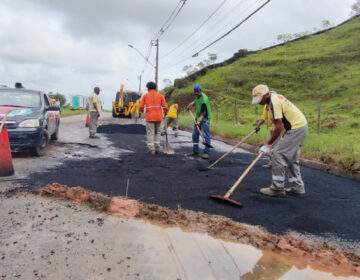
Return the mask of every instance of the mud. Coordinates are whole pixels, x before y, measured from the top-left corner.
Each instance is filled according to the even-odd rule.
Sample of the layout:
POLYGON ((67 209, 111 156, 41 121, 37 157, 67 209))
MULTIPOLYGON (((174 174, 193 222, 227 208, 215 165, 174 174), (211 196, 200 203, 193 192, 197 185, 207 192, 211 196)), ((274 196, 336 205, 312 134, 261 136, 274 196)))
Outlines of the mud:
POLYGON ((116 197, 112 198, 93 192, 90 193, 86 190, 79 186, 72 188, 56 183, 48 185, 41 189, 33 192, 34 194, 42 196, 71 200, 75 203, 87 203, 91 208, 93 204, 90 200, 90 197, 99 202, 95 210, 105 211, 108 215, 125 218, 136 217, 168 226, 179 226, 186 230, 195 231, 206 233, 216 237, 248 244, 260 249, 278 253, 310 265, 315 265, 327 270, 332 270, 351 275, 360 275, 360 257, 353 253, 343 252, 331 247, 327 243, 319 244, 311 244, 301 239, 295 239, 289 236, 284 236, 272 234, 261 228, 235 222, 225 217, 187 210, 181 209, 172 210, 158 205, 141 203, 135 200, 116 197))

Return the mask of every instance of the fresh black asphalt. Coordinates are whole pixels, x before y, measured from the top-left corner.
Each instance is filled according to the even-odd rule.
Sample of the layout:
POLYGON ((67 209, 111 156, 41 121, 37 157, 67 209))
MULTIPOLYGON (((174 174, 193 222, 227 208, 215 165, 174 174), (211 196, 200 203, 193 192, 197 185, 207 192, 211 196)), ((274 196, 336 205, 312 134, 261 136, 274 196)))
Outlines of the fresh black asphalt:
MULTIPOLYGON (((122 155, 117 158, 101 158, 89 160, 70 160, 58 167, 43 173, 32 174, 26 182, 27 187, 38 188, 50 183, 57 182, 71 186, 79 185, 87 189, 113 196, 124 196, 126 192, 126 185, 129 180, 128 197, 148 203, 158 204, 174 209, 179 208, 188 209, 226 216, 236 221, 262 226, 273 233, 283 233, 289 230, 325 236, 331 235, 349 241, 360 241, 360 182, 328 174, 324 172, 302 167, 302 173, 306 188, 306 196, 302 198, 292 197, 277 198, 267 197, 259 193, 260 187, 268 187, 271 182, 271 171, 260 166, 266 163, 266 159, 261 159, 231 196, 232 199, 242 202, 244 206, 240 208, 225 204, 219 203, 209 198, 210 194, 224 195, 257 155, 251 154, 232 154, 221 162, 217 167, 210 171, 199 171, 223 154, 213 150, 210 161, 188 158, 185 154, 191 152, 191 148, 184 148, 176 149, 176 155, 159 154, 155 156, 147 155, 146 150, 145 126, 139 125, 113 125, 100 126, 97 132, 106 134, 112 142, 114 147, 134 151, 122 155)), ((171 141, 181 142, 181 138, 170 138, 171 141)))

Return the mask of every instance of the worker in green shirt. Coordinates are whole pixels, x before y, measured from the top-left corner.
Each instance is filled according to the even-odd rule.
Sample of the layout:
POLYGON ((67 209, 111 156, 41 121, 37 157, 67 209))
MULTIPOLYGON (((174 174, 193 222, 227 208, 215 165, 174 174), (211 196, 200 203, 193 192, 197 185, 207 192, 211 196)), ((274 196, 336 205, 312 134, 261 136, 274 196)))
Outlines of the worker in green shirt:
MULTIPOLYGON (((188 110, 195 104, 196 113, 195 120, 200 129, 203 131, 203 136, 205 141, 208 145, 205 146, 204 152, 202 156, 203 159, 209 159, 209 155, 210 151, 209 147, 211 142, 210 131, 211 107, 207 96, 203 93, 200 85, 196 84, 194 87, 195 100, 188 105, 187 108, 188 110)), ((194 124, 192 136, 193 146, 193 153, 189 154, 189 156, 199 156, 199 132, 195 124, 194 124)))

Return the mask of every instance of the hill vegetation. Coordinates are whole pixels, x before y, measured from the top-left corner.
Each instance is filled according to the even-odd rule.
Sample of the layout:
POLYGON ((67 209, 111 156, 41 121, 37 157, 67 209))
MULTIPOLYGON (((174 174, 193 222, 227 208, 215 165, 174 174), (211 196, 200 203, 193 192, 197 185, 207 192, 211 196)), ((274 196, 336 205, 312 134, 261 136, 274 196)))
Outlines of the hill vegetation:
MULTIPOLYGON (((284 95, 299 107, 308 119, 309 125, 309 133, 302 150, 303 157, 339 166, 345 169, 360 172, 360 16, 355 16, 346 22, 325 32, 304 37, 273 48, 266 49, 252 53, 247 53, 231 64, 211 69, 202 70, 200 75, 193 75, 177 81, 175 87, 165 89, 169 98, 170 103, 177 102, 183 109, 193 98, 192 88, 195 83, 199 83, 202 87, 204 92, 209 96, 214 113, 211 125, 211 132, 221 136, 240 139, 251 131, 262 112, 262 107, 258 105, 251 105, 251 89, 258 84, 266 84, 273 90, 284 95), (318 109, 321 104, 321 114, 320 133, 317 135, 317 127, 318 109)), ((269 136, 269 131, 263 128, 260 133, 248 141, 252 144, 259 145, 269 136)), ((182 125, 191 126, 191 120, 185 113, 179 120, 182 125)))

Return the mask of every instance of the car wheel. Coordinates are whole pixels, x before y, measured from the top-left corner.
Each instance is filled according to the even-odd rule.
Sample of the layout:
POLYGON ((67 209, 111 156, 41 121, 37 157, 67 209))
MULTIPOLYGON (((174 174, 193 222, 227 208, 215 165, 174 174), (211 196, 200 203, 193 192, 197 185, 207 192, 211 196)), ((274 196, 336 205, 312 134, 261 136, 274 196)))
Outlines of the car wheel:
POLYGON ((41 140, 39 146, 35 147, 32 148, 32 154, 35 156, 42 156, 46 153, 49 143, 49 135, 47 130, 45 129, 44 128, 41 140))
POLYGON ((58 122, 56 128, 55 132, 51 135, 51 140, 58 140, 59 134, 59 128, 60 122, 58 122))
POLYGON ((115 112, 113 108, 112 111, 112 115, 115 119, 117 116, 115 112))

